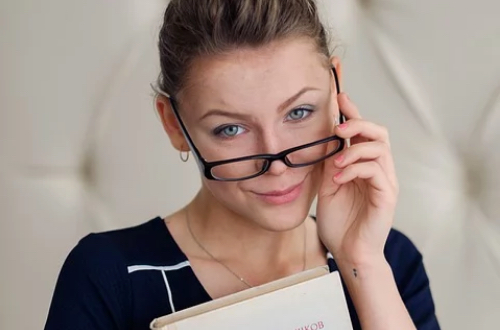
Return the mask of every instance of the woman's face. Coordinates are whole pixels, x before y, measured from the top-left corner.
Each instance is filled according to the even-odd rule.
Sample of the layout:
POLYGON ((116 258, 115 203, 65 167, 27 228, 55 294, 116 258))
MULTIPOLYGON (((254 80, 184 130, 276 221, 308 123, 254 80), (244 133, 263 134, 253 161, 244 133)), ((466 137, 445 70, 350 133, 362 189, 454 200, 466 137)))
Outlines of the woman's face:
MULTIPOLYGON (((335 116, 338 112, 334 84, 331 72, 326 65, 324 57, 317 52, 313 43, 305 39, 297 39, 272 44, 264 48, 239 49, 223 56, 197 59, 190 71, 188 82, 179 99, 179 109, 180 115, 202 157, 209 162, 265 153, 275 154, 289 148, 316 141, 332 135, 335 116)), ((290 229, 300 224, 307 215, 318 188, 322 173, 322 163, 302 168, 290 168, 280 161, 274 161, 267 173, 255 178, 237 182, 222 182, 203 179, 203 186, 221 205, 269 230, 278 231, 290 229)))

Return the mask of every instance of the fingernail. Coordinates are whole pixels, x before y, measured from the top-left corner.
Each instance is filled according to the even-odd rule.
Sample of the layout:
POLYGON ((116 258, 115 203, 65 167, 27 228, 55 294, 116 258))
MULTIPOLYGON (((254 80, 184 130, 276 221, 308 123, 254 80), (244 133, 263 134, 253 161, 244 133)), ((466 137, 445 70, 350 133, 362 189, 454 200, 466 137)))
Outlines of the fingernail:
POLYGON ((347 123, 343 123, 339 125, 338 124, 338 128, 342 130, 346 128, 347 128, 348 124, 347 123))
POLYGON ((350 100, 350 98, 348 94, 345 94, 346 97, 349 102, 350 100))
POLYGON ((342 176, 342 172, 337 173, 334 177, 334 179, 338 179, 342 176))
POLYGON ((341 163, 344 159, 345 158, 344 155, 340 155, 336 157, 335 160, 337 163, 341 163))

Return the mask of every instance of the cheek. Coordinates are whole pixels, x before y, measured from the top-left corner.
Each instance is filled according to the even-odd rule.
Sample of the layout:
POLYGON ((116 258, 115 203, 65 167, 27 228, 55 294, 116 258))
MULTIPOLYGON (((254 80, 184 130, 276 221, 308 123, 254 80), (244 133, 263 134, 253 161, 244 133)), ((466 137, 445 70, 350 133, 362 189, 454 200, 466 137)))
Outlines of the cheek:
POLYGON ((308 142, 319 140, 333 135, 334 131, 335 117, 331 115, 329 111, 325 109, 320 112, 313 120, 311 120, 307 127, 303 128, 308 132, 301 132, 301 136, 309 134, 310 136, 308 142))
POLYGON ((203 185, 214 198, 222 204, 227 207, 237 204, 237 200, 241 197, 241 190, 238 186, 236 182, 222 182, 204 179, 203 180, 203 185))
POLYGON ((311 189, 315 192, 317 191, 323 179, 324 166, 324 162, 318 164, 316 164, 313 169, 311 173, 311 189))
POLYGON ((248 218, 252 218, 252 212, 255 213, 255 209, 251 207, 252 203, 247 193, 239 187, 238 183, 232 182, 217 182, 208 180, 204 182, 204 187, 208 190, 209 198, 218 206, 212 205, 215 207, 228 210, 234 213, 248 218))

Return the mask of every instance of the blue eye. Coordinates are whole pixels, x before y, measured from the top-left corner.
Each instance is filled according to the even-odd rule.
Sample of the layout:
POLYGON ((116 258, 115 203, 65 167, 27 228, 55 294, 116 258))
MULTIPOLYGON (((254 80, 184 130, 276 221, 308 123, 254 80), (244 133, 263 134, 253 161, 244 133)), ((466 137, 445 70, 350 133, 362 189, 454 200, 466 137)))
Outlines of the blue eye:
POLYGON ((233 137, 238 135, 244 132, 244 130, 241 126, 235 125, 226 125, 228 126, 223 126, 215 129, 214 132, 215 135, 225 137, 233 137))
POLYGON ((314 110, 302 108, 298 108, 293 110, 288 114, 287 119, 288 120, 296 121, 301 120, 309 116, 313 111, 314 110))

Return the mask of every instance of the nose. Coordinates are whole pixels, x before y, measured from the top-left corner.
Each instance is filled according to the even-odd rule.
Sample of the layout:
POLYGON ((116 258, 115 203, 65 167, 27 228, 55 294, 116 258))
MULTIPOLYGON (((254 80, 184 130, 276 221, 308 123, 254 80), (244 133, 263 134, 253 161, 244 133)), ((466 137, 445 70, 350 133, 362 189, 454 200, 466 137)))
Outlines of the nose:
MULTIPOLYGON (((261 144, 263 146, 262 151, 263 153, 276 154, 280 152, 285 149, 283 146, 284 145, 277 136, 276 134, 270 131, 266 135, 266 133, 263 134, 261 144)), ((280 160, 276 160, 271 163, 267 173, 271 175, 278 176, 284 173, 289 167, 280 160)))
POLYGON ((269 175, 278 176, 283 174, 288 168, 289 167, 280 160, 277 160, 272 162, 267 172, 269 175))

